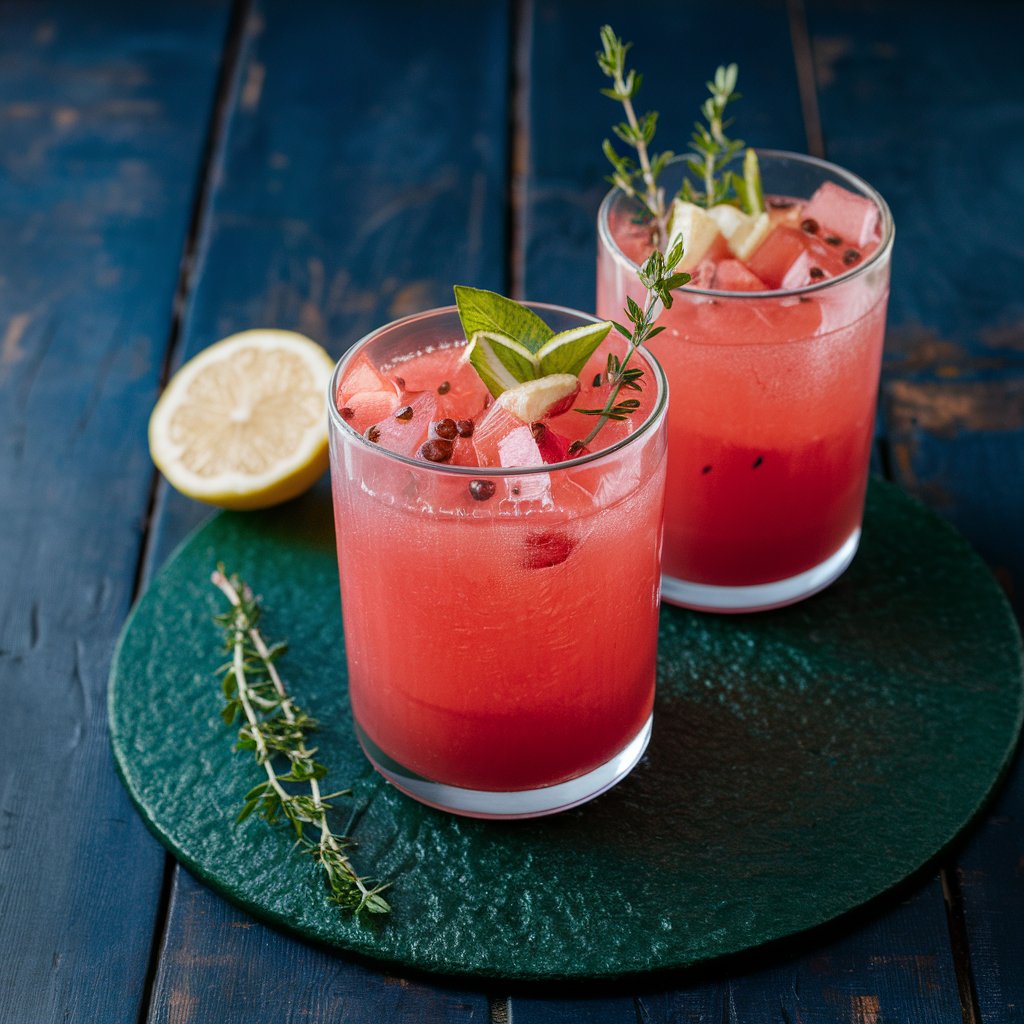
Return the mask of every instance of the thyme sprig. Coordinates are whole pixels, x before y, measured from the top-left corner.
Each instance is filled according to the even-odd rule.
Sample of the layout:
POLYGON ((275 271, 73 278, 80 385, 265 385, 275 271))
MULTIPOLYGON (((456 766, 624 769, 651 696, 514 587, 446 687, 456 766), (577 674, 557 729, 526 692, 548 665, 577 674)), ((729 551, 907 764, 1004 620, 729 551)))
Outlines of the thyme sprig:
POLYGON ((606 25, 599 30, 603 49, 596 54, 600 70, 613 81, 612 87, 601 90, 602 94, 621 104, 627 119, 613 126, 613 131, 618 138, 636 151, 637 160, 618 154, 610 140, 604 139, 602 149, 614 169, 609 182, 640 202, 655 223, 659 237, 665 237, 667 212, 664 189, 656 183, 666 163, 675 155, 669 151, 650 155, 648 148, 652 143, 657 126, 658 112, 650 111, 638 118, 632 102, 642 84, 642 76, 625 68, 626 56, 633 43, 625 43, 606 25))
POLYGON ((317 727, 315 720, 301 710, 286 690, 275 663, 287 647, 281 643, 268 646, 257 627, 261 611, 259 602, 246 583, 219 566, 210 579, 227 598, 232 608, 214 618, 225 632, 225 648, 232 657, 223 667, 222 688, 225 700, 222 717, 229 726, 242 716, 236 749, 254 751, 257 764, 262 766, 267 778, 249 791, 236 821, 240 823, 254 813, 271 823, 289 822, 294 830, 297 844, 319 861, 325 871, 331 901, 355 913, 385 914, 391 909, 381 894, 387 884, 369 885, 370 880, 358 875, 345 851, 356 845, 348 837, 334 833, 327 820, 333 799, 350 794, 348 790, 322 795, 318 782, 326 776, 327 768, 315 759, 317 748, 308 745, 308 733, 317 727), (309 792, 297 792, 288 787, 303 784, 309 792), (285 761, 289 769, 282 773, 277 766, 285 761), (316 838, 309 837, 307 827, 316 833, 316 838))
MULTIPOLYGON (((657 181, 667 162, 675 156, 671 150, 653 154, 649 150, 657 127, 658 111, 650 111, 638 118, 632 103, 640 87, 643 76, 625 67, 627 53, 632 46, 618 37, 609 25, 599 30, 603 49, 596 54, 602 72, 613 81, 612 87, 601 90, 602 94, 621 103, 627 120, 613 126, 614 134, 636 152, 636 159, 619 154, 609 139, 603 139, 602 150, 614 169, 608 181, 641 204, 646 215, 653 221, 655 245, 665 245, 668 240, 667 224, 669 213, 664 190, 657 181)), ((734 121, 725 117, 728 106, 742 97, 736 92, 738 66, 734 63, 717 68, 712 81, 706 83, 709 93, 701 108, 704 123, 696 122, 686 162, 696 179, 704 185, 702 190, 688 179, 684 180, 677 194, 678 198, 708 208, 720 203, 737 201, 748 213, 759 213, 764 209, 756 157, 754 151, 747 148, 743 176, 728 169, 745 146, 744 141, 728 138, 727 131, 734 121)))
POLYGON ((604 406, 599 409, 576 409, 580 414, 600 417, 598 421, 586 437, 572 443, 569 448, 569 456, 579 455, 609 420, 621 421, 629 418, 640 406, 639 400, 632 398, 618 399, 621 390, 642 391, 643 369, 627 366, 638 348, 665 329, 661 326, 654 326, 661 305, 670 309, 673 301, 672 290, 689 282, 691 274, 674 271, 684 255, 681 240, 676 242, 666 255, 656 248, 638 271, 638 276, 646 291, 643 307, 631 297, 627 297, 626 314, 632 328, 612 321, 614 327, 630 344, 622 360, 612 353, 608 357, 606 379, 612 386, 604 406))
POLYGON ((703 181, 704 192, 697 191, 689 180, 684 180, 680 193, 684 200, 710 208, 732 197, 735 185, 735 177, 731 172, 723 173, 746 145, 742 140, 728 138, 726 131, 734 122, 724 117, 729 104, 742 97, 735 91, 738 77, 738 65, 732 64, 717 67, 713 80, 706 83, 710 94, 700 109, 707 124, 696 122, 691 139, 692 151, 687 160, 688 165, 697 178, 703 181))

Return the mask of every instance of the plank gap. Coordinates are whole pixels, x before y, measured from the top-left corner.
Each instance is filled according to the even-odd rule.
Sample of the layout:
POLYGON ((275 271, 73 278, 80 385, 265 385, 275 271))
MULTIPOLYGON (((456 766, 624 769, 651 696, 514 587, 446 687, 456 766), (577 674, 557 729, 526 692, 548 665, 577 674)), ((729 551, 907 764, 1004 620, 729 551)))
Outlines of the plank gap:
POLYGON ((522 300, 525 279, 526 191, 529 167, 530 109, 530 59, 532 47, 533 0, 511 0, 509 8, 509 105, 506 176, 506 227, 505 295, 522 300))
POLYGON ((807 150, 809 154, 823 159, 826 153, 818 100, 812 48, 804 0, 787 0, 786 5, 801 105, 807 140, 807 150))
POLYGON ((136 1024, 146 1024, 150 1014, 153 993, 155 988, 157 976, 164 949, 176 863, 171 855, 165 852, 163 860, 163 868, 160 892, 153 929, 153 935, 141 995, 136 1024))
POLYGON ((946 911, 950 942, 962 1014, 963 1024, 981 1024, 981 1014, 973 978, 968 935, 963 903, 963 898, 955 868, 940 869, 940 878, 946 911))
POLYGON ((879 468, 884 479, 891 482, 895 482, 892 460, 892 455, 888 439, 884 437, 878 437, 874 443, 875 451, 879 468))

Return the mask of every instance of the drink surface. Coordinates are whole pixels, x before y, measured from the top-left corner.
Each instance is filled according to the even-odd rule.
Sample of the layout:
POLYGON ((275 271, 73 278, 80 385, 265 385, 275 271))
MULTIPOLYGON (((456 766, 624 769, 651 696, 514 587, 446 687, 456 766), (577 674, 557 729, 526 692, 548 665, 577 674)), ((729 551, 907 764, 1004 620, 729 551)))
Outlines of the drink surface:
MULTIPOLYGON (((871 445, 888 287, 888 256, 843 279, 844 274, 870 261, 881 240, 877 208, 866 199, 829 184, 807 202, 780 196, 768 198, 770 232, 744 263, 718 238, 693 269, 693 285, 675 291, 675 304, 658 319, 666 330, 649 344, 670 379, 669 452, 663 572, 679 580, 725 587, 771 583, 808 571, 835 554, 860 526, 871 445), (824 282, 828 285, 793 294, 756 294, 777 289, 802 289, 824 282), (733 294, 700 294, 698 287, 733 294)), ((627 295, 640 295, 630 265, 602 246, 598 256, 598 315, 613 316, 627 295)), ((625 257, 639 262, 650 250, 650 232, 624 204, 611 210, 608 228, 625 257)))
MULTIPOLYGON (((568 412, 549 420, 540 432, 525 423, 487 422, 495 406, 453 339, 438 337, 436 346, 377 365, 364 354, 352 359, 335 397, 352 432, 335 432, 332 471, 350 691, 354 716, 378 763, 384 758, 430 780, 473 790, 510 791, 552 785, 584 774, 611 759, 643 728, 653 704, 660 568, 660 539, 665 463, 664 429, 647 430, 642 439, 576 467, 559 467, 544 447, 552 433, 561 447, 590 430, 594 418, 568 412), (449 462, 434 463, 417 455, 445 417, 458 424, 449 462), (502 457, 526 468, 521 474, 500 466, 502 457), (380 432, 375 442, 359 436, 375 426, 380 432), (383 446, 418 463, 389 457, 383 446)), ((592 380, 606 363, 602 351, 588 365, 578 406, 603 405, 592 380)), ((610 424, 597 435, 605 450, 626 435, 632 424, 610 424)), ((652 381, 637 423, 652 413, 657 391, 652 381)))

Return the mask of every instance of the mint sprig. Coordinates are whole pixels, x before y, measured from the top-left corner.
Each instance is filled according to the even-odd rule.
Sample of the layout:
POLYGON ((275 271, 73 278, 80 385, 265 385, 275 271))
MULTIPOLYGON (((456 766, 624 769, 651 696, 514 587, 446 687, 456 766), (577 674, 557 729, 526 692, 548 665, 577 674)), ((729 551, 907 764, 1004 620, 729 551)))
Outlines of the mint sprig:
POLYGON ((456 303, 468 343, 468 360, 494 397, 519 384, 554 374, 569 374, 577 376, 590 357, 611 330, 611 321, 583 325, 556 334, 537 314, 516 302, 494 292, 455 285, 456 303))

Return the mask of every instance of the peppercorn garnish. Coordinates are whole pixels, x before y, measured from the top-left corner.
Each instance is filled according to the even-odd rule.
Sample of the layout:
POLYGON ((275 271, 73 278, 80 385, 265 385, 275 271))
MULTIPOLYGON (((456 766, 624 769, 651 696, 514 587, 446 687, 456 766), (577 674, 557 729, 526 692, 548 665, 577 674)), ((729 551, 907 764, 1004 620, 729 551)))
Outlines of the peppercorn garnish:
POLYGON ((825 273, 823 269, 816 266, 812 266, 809 271, 809 275, 812 280, 818 280, 824 277, 825 273))
POLYGON ((372 443, 377 443, 379 440, 381 432, 379 427, 376 425, 370 425, 364 433, 364 437, 372 443))
POLYGON ((843 255, 843 260, 844 264, 849 266, 858 262, 861 258, 861 254, 857 249, 850 248, 845 251, 843 255))
POLYGON ((349 407, 346 406, 339 409, 339 413, 343 419, 347 421, 353 418, 355 412, 349 407))
POLYGON ((486 501, 494 495, 496 488, 495 482, 488 480, 472 480, 469 484, 469 490, 472 497, 478 501, 486 501))
POLYGON ((817 234, 819 229, 819 224, 814 218, 807 218, 802 221, 800 226, 802 230, 810 234, 817 234))
POLYGON ((451 460, 454 446, 452 441, 438 438, 429 440, 422 444, 418 453, 423 459, 436 463, 443 463, 451 460))
POLYGON ((459 437, 468 438, 473 435, 475 427, 473 420, 469 419, 465 419, 456 421, 456 430, 459 437))
POLYGON ((828 244, 833 246, 837 246, 841 244, 842 240, 840 237, 833 235, 824 235, 824 241, 828 244))
POLYGON ((457 427, 455 421, 450 418, 445 418, 434 423, 434 431, 439 439, 453 440, 457 435, 457 427))
POLYGON ((405 422, 409 421, 413 416, 414 412, 411 406, 407 405, 398 409, 394 413, 394 418, 400 421, 405 422))
POLYGON ((440 382, 442 383, 437 387, 437 392, 442 395, 447 394, 450 390, 451 386, 448 380, 440 382))

